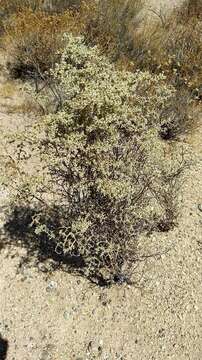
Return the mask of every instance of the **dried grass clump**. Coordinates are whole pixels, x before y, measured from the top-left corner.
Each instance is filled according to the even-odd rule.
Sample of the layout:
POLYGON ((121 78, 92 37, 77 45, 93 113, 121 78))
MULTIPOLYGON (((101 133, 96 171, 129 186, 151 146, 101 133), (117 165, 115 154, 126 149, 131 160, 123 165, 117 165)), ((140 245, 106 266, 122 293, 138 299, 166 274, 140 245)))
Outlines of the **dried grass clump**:
POLYGON ((80 15, 86 25, 84 32, 88 41, 93 44, 98 44, 117 64, 121 68, 135 71, 138 69, 158 74, 162 72, 166 74, 168 80, 175 86, 178 91, 186 92, 187 89, 195 99, 201 98, 202 71, 202 8, 201 1, 185 1, 181 7, 174 9, 172 13, 164 18, 159 13, 159 21, 152 21, 142 27, 142 20, 141 11, 144 7, 144 1, 139 1, 109 0, 111 1, 86 2, 84 1, 80 9, 80 15))
POLYGON ((21 9, 28 8, 33 10, 40 9, 42 2, 42 0, 0 0, 0 29, 1 33, 3 33, 4 27, 4 21, 14 14, 20 13, 19 12, 23 10, 21 9))
MULTIPOLYGON (((158 137, 161 126, 161 113, 168 105, 170 100, 174 95, 174 89, 166 84, 164 76, 138 72, 134 74, 124 71, 118 71, 105 56, 101 55, 97 47, 87 47, 83 38, 65 35, 66 44, 61 61, 53 72, 62 95, 62 105, 59 111, 43 118, 29 131, 24 132, 15 137, 15 145, 12 158, 18 170, 17 174, 10 184, 12 191, 14 204, 20 208, 29 209, 32 214, 28 231, 35 231, 34 238, 41 248, 52 249, 62 259, 80 259, 83 266, 82 271, 90 278, 101 278, 111 282, 123 275, 130 276, 137 257, 136 251, 138 234, 155 230, 168 231, 175 223, 175 180, 179 171, 178 164, 165 157, 164 142, 158 137)), ((6 182, 10 183, 8 175, 6 182)))
POLYGON ((137 1, 129 0, 128 1, 122 0, 107 0, 97 1, 90 0, 92 1, 83 1, 80 8, 81 13, 85 19, 85 14, 87 14, 85 24, 86 22, 86 28, 85 30, 87 39, 93 44, 97 44, 109 54, 113 55, 114 59, 117 59, 123 53, 127 53, 127 50, 130 48, 131 42, 130 28, 134 25, 133 21, 136 19, 144 4, 144 0, 135 0, 137 1))
POLYGON ((183 9, 175 15, 171 16, 169 25, 167 27, 162 33, 161 37, 165 39, 162 43, 162 54, 165 56, 163 61, 161 67, 169 76, 177 88, 182 87, 186 87, 192 91, 193 91, 202 85, 202 36, 201 38, 202 31, 202 12, 199 18, 195 13, 191 14, 191 13, 186 16, 185 9, 183 9), (167 56, 167 62, 165 61, 167 56))
POLYGON ((162 20, 159 13, 159 22, 153 22, 138 32, 133 30, 133 44, 128 54, 129 59, 133 61, 133 65, 134 69, 148 70, 157 73, 164 71, 167 77, 177 89, 183 88, 188 89, 192 93, 197 94, 202 82, 202 20, 201 1, 189 1, 184 3, 180 9, 176 9, 166 18, 162 20))
POLYGON ((202 4, 201 0, 186 0, 184 3, 182 8, 183 14, 184 15, 188 17, 193 16, 197 16, 201 18, 202 14, 202 4))
POLYGON ((100 46, 106 53, 111 54, 114 60, 120 59, 118 58, 127 53, 132 41, 130 33, 131 24, 142 8, 143 0, 132 1, 118 0, 102 1, 86 0, 74 2, 64 2, 50 1, 46 2, 41 0, 32 1, 16 2, 2 0, 4 9, 3 26, 5 35, 3 41, 4 45, 11 60, 10 70, 12 74, 21 77, 26 72, 26 68, 30 72, 34 69, 43 72, 50 69, 57 60, 56 52, 62 47, 62 35, 65 31, 70 31, 76 34, 84 34, 87 42, 92 45, 96 44, 100 46), (67 11, 59 12, 66 6, 71 8, 67 11))
POLYGON ((58 13, 68 9, 77 10, 78 10, 83 0, 43 0, 43 3, 41 7, 44 10, 50 12, 56 12, 58 13))
POLYGON ((68 9, 73 8, 75 9, 79 7, 82 0, 0 0, 1 15, 0 16, 1 18, 5 18, 10 16, 14 14, 14 13, 18 13, 23 10, 22 9, 26 8, 38 11, 39 10, 41 10, 49 12, 60 12, 68 9))
POLYGON ((81 30, 81 25, 78 19, 76 21, 74 12, 69 11, 59 14, 50 15, 40 11, 34 11, 28 8, 26 8, 19 13, 15 14, 9 18, 4 27, 4 35, 3 42, 6 49, 9 61, 9 69, 12 76, 23 78, 24 76, 31 77, 39 77, 47 71, 54 67, 54 65, 58 58, 58 51, 63 47, 63 35, 65 31, 70 30, 74 32, 81 30))

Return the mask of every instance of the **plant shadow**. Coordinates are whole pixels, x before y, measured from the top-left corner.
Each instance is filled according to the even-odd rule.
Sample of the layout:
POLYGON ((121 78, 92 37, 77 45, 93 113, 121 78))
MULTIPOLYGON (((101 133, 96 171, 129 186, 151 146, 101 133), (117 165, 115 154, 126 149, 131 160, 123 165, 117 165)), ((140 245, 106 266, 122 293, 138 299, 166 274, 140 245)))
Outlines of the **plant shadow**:
POLYGON ((2 338, 0 334, 0 360, 6 360, 7 356, 8 348, 8 342, 7 340, 2 338))
POLYGON ((16 206, 11 213, 4 226, 1 236, 4 239, 1 242, 1 247, 5 247, 7 245, 12 245, 25 248, 27 253, 26 260, 28 261, 36 257, 39 262, 44 262, 48 260, 53 260, 59 266, 65 265, 69 267, 70 266, 76 268, 81 268, 84 266, 84 262, 81 257, 75 256, 65 256, 62 254, 58 254, 55 250, 57 245, 53 242, 50 242, 45 235, 39 236, 35 234, 35 227, 31 225, 33 217, 37 212, 29 207, 16 206))
MULTIPOLYGON (((44 264, 45 266, 45 272, 50 272, 61 269, 61 270, 81 276, 83 276, 93 283, 101 287, 107 287, 113 284, 121 285, 124 283, 132 285, 130 277, 119 271, 111 276, 105 276, 98 270, 89 275, 86 270, 87 268, 85 261, 81 256, 77 255, 73 256, 69 254, 59 253, 56 251, 57 245, 56 241, 50 241, 45 233, 37 235, 35 231, 35 226, 33 226, 33 217, 39 212, 31 207, 15 206, 10 213, 4 226, 0 231, 0 249, 10 246, 26 249, 26 255, 24 255, 20 263, 20 267, 27 264, 33 264, 33 260, 35 265, 44 264), (46 266, 48 262, 48 268, 46 266)), ((173 223, 167 222, 165 220, 158 224, 158 231, 162 232, 166 232, 173 228, 173 223)), ((59 228, 60 226, 56 210, 55 217, 52 215, 49 225, 53 225, 59 228)))
MULTIPOLYGON (((0 230, 0 250, 8 246, 13 246, 26 249, 26 253, 21 262, 21 266, 26 264, 33 263, 33 259, 35 264, 49 264, 47 271, 53 272, 52 271, 60 269, 69 273, 73 273, 78 275, 85 276, 90 282, 102 287, 111 285, 111 281, 104 278, 101 274, 86 275, 86 265, 82 256, 65 254, 56 252, 56 243, 49 240, 45 234, 40 235, 36 235, 34 226, 31 226, 33 217, 38 212, 30 207, 16 206, 9 215, 9 216, 2 230, 0 230)), ((57 218, 53 219, 54 223, 58 222, 57 218)), ((117 283, 120 278, 117 277, 117 283)))

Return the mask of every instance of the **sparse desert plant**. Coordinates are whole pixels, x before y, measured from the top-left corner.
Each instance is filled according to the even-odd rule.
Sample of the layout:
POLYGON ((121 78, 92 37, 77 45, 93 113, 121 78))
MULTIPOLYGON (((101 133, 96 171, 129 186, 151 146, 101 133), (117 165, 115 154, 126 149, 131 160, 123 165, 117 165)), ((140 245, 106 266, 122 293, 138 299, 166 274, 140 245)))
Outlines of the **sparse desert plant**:
POLYGON ((186 13, 188 17, 193 16, 197 16, 201 17, 202 15, 202 4, 201 0, 186 0, 183 5, 183 8, 186 16, 186 13))
POLYGON ((105 50, 108 54, 110 54, 116 59, 124 53, 127 53, 131 45, 131 34, 130 32, 131 26, 138 26, 137 21, 137 17, 142 8, 143 8, 144 0, 131 0, 127 1, 123 0, 112 0, 92 1, 83 1, 81 5, 81 13, 83 14, 83 18, 86 18, 85 22, 86 24, 85 35, 90 42, 98 45, 105 50))
POLYGON ((14 180, 9 185, 9 174, 6 181, 13 192, 13 205, 33 211, 28 229, 35 229, 35 242, 48 244, 63 258, 83 259, 84 273, 91 278, 102 278, 110 282, 121 274, 130 275, 137 255, 136 251, 138 235, 142 232, 156 230, 166 231, 173 227, 175 219, 175 189, 174 185, 179 169, 178 164, 165 157, 165 143, 158 137, 161 124, 161 113, 174 95, 174 89, 166 84, 164 76, 138 72, 134 74, 124 71, 118 71, 105 56, 101 55, 97 47, 87 47, 83 38, 65 35, 66 46, 60 62, 53 72, 64 95, 61 109, 57 113, 46 116, 35 124, 33 128, 15 136, 13 152, 11 156, 18 170, 14 180))
POLYGON ((188 132, 193 128, 194 122, 192 111, 192 105, 191 107, 192 102, 190 94, 188 90, 184 89, 176 90, 176 96, 172 98, 170 104, 162 111, 161 116, 162 121, 160 133, 161 137, 165 140, 169 140, 176 139, 180 135, 184 134, 188 132))
POLYGON ((3 33, 4 25, 4 21, 14 14, 16 14, 23 10, 21 9, 28 8, 34 10, 39 9, 41 6, 43 0, 0 0, 0 32, 3 33))
POLYGON ((202 70, 202 43, 201 39, 202 23, 201 0, 185 1, 181 7, 176 9, 162 21, 149 23, 148 26, 139 26, 141 22, 139 15, 144 5, 144 0, 104 0, 96 1, 92 0, 86 1, 31 0, 15 1, 1 0, 3 13, 14 14, 9 21, 4 22, 4 27, 6 31, 6 47, 11 59, 11 67, 16 74, 24 73, 30 66, 48 70, 52 67, 57 58, 56 53, 61 46, 62 36, 65 30, 84 35, 88 43, 99 46, 120 65, 134 71, 138 69, 158 73, 164 71, 167 77, 177 89, 186 87, 196 98, 201 96, 202 70), (51 9, 58 12, 69 7, 73 9, 62 13, 50 15, 51 9), (45 12, 49 9, 49 13, 45 12))
POLYGON ((43 10, 51 12, 61 12, 68 9, 71 9, 78 10, 82 2, 82 0, 44 0, 42 6, 41 6, 43 10))
POLYGON ((169 81, 178 89, 189 89, 190 93, 197 95, 202 82, 202 43, 201 39, 202 27, 202 21, 201 0, 185 1, 180 8, 175 9, 161 21, 160 15, 158 21, 148 22, 145 26, 141 26, 141 17, 139 17, 140 12, 144 5, 144 1, 117 1, 111 0, 109 1, 99 1, 90 8, 88 14, 86 22, 86 37, 92 40, 91 42, 100 46, 116 61, 122 66, 135 71, 139 69, 143 71, 148 71, 159 74, 164 71, 169 81))
POLYGON ((201 39, 202 27, 202 16, 200 20, 196 15, 185 17, 183 13, 178 13, 175 18, 171 18, 169 26, 167 30, 167 38, 165 35, 165 43, 162 42, 162 54, 168 58, 168 63, 164 60, 163 66, 166 72, 170 77, 174 84, 177 88, 186 87, 192 91, 200 86, 202 82, 202 43, 201 39))
POLYGON ((70 8, 77 8, 80 4, 81 0, 0 0, 1 15, 0 16, 2 18, 8 17, 13 14, 15 13, 19 13, 21 10, 26 8, 38 11, 38 10, 42 10, 50 12, 58 12, 66 10, 70 8))
POLYGON ((1 16, 9 16, 17 12, 26 7, 27 8, 33 9, 40 8, 44 0, 4 0, 0 0, 1 16))
POLYGON ((149 23, 142 31, 133 31, 133 40, 131 48, 128 53, 129 59, 133 61, 134 69, 148 70, 157 73, 164 71, 167 77, 177 89, 189 89, 190 92, 198 93, 197 89, 201 87, 202 81, 202 43, 201 39, 202 27, 202 12, 200 12, 201 5, 201 1, 187 1, 179 8, 173 10, 173 12, 162 21, 149 23))

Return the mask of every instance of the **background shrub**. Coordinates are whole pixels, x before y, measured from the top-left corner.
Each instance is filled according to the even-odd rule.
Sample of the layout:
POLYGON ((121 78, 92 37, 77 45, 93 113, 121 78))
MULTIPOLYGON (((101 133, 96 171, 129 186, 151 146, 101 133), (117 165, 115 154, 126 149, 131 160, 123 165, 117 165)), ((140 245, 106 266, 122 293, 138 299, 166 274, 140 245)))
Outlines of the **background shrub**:
POLYGON ((134 28, 132 30, 132 38, 131 45, 127 53, 129 60, 133 62, 133 69, 148 70, 155 73, 159 73, 163 71, 167 77, 177 89, 188 89, 191 93, 202 86, 202 43, 201 39, 202 27, 202 20, 201 1, 185 1, 181 7, 173 10, 169 16, 165 17, 163 23, 159 13, 159 21, 154 22, 150 22, 139 30, 134 28))
POLYGON ((100 1, 83 1, 80 10, 85 20, 86 26, 85 30, 87 39, 92 43, 98 45, 106 51, 107 53, 112 55, 114 59, 118 59, 122 54, 127 53, 130 48, 132 39, 130 31, 131 27, 138 26, 137 19, 139 12, 143 9, 144 0, 137 0, 135 1, 131 0, 127 1, 123 0, 104 0, 100 1), (85 13, 87 15, 85 19, 85 13))
POLYGON ((80 6, 82 2, 82 0, 44 0, 42 6, 43 10, 45 10, 51 12, 61 12, 68 9, 78 9, 80 6))
POLYGON ((87 12, 85 1, 83 4, 83 9, 88 15, 85 21, 86 25, 86 36, 92 43, 97 44, 123 68, 127 68, 133 71, 139 69, 143 71, 147 70, 158 74, 164 71, 167 77, 177 89, 189 89, 190 93, 197 94, 197 89, 201 87, 202 81, 202 43, 201 39, 202 27, 202 21, 201 0, 185 1, 180 8, 175 9, 163 19, 160 13, 156 17, 157 21, 144 22, 141 11, 144 8, 145 2, 140 0, 136 1, 112 0, 105 1, 91 2, 87 12))
POLYGON ((202 85, 202 43, 201 39, 202 27, 202 12, 200 18, 196 12, 189 12, 185 6, 175 13, 175 11, 168 20, 166 27, 159 32, 159 44, 160 54, 157 48, 157 58, 159 53, 159 67, 166 72, 166 73, 177 88, 186 87, 192 91, 202 85))
POLYGON ((45 117, 30 130, 16 136, 14 151, 10 154, 18 170, 16 176, 12 181, 11 187, 15 206, 31 208, 34 213, 29 229, 35 229, 35 241, 42 241, 51 245, 61 257, 81 258, 85 266, 85 274, 91 278, 102 277, 111 281, 121 274, 129 274, 136 259, 137 236, 142 232, 156 230, 166 231, 173 226, 175 218, 174 202, 175 198, 174 186, 176 176, 179 172, 178 164, 165 157, 164 143, 158 138, 161 125, 161 114, 174 94, 173 88, 166 85, 164 76, 138 72, 134 74, 124 71, 117 71, 105 56, 101 55, 97 47, 87 47, 83 38, 65 35, 66 46, 60 62, 53 73, 59 84, 63 97, 62 108, 56 113, 45 117))
POLYGON ((12 15, 17 13, 21 11, 22 9, 27 8, 34 10, 39 9, 41 6, 42 0, 0 0, 0 29, 1 33, 3 33, 4 27, 4 21, 12 15))
POLYGON ((194 122, 192 112, 190 104, 191 103, 189 90, 185 90, 179 89, 181 90, 176 91, 176 95, 175 98, 172 98, 169 105, 162 111, 161 116, 162 121, 160 133, 161 137, 165 140, 171 140, 175 139, 180 135, 184 134, 191 130, 193 127, 194 122))
POLYGON ((10 73, 15 77, 32 76, 39 76, 50 70, 54 65, 58 57, 58 51, 63 47, 63 35, 66 30, 76 31, 79 27, 79 20, 76 21, 74 12, 68 11, 61 14, 47 14, 41 11, 34 11, 29 8, 25 8, 25 9, 11 16, 4 26, 5 35, 4 36, 4 44, 8 56, 10 73))
POLYGON ((1 16, 3 18, 7 17, 22 10, 22 9, 27 8, 34 10, 42 10, 52 12, 58 12, 71 8, 77 8, 80 4, 82 0, 0 0, 1 16))
POLYGON ((201 0, 186 0, 183 8, 186 16, 187 14, 188 18, 190 16, 197 16, 201 17, 202 11, 202 4, 201 0))
POLYGON ((138 69, 155 73, 165 72, 168 79, 178 89, 188 89, 195 98, 200 97, 202 80, 202 43, 201 39, 202 27, 202 20, 201 1, 197 0, 191 1, 185 1, 181 7, 176 9, 164 19, 159 14, 159 21, 142 25, 142 18, 141 11, 145 5, 144 0, 105 0, 99 1, 91 0, 85 1, 30 0, 16 1, 1 0, 2 14, 13 15, 9 20, 3 22, 6 34, 4 43, 10 59, 12 69, 20 68, 23 73, 27 66, 49 70, 57 60, 56 52, 62 47, 62 35, 66 31, 84 35, 88 44, 97 45, 115 61, 121 67, 134 71, 138 69))

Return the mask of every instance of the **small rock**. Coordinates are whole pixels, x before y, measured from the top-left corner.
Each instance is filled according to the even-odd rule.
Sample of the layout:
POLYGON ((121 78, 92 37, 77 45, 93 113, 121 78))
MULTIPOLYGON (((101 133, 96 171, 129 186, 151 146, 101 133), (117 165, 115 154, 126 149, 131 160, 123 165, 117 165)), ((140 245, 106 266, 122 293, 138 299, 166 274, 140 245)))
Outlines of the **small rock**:
POLYGON ((42 351, 40 356, 40 360, 51 360, 53 359, 54 345, 52 344, 47 344, 45 348, 42 351))
POLYGON ((102 348, 103 344, 103 340, 100 340, 99 343, 99 344, 102 348))
POLYGON ((48 292, 52 292, 56 290, 57 288, 57 283, 53 281, 50 281, 50 282, 47 287, 46 290, 48 292))
POLYGON ((42 272, 47 273, 48 271, 47 267, 42 263, 39 263, 38 266, 38 270, 42 272))
POLYGON ((41 355, 40 360, 49 360, 50 359, 50 355, 48 351, 47 350, 43 350, 41 355))
POLYGON ((64 311, 63 316, 65 320, 68 320, 70 317, 70 313, 68 311, 64 311))
POLYGON ((87 349, 89 351, 91 351, 92 347, 92 342, 91 340, 88 344, 87 349))
POLYGON ((198 204, 198 210, 202 212, 202 204, 198 204))

